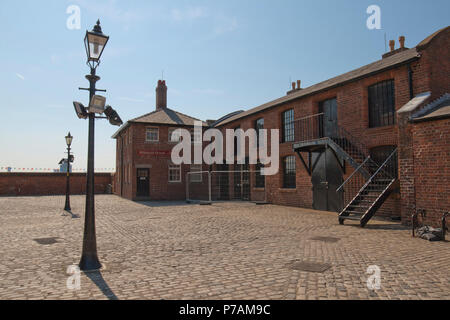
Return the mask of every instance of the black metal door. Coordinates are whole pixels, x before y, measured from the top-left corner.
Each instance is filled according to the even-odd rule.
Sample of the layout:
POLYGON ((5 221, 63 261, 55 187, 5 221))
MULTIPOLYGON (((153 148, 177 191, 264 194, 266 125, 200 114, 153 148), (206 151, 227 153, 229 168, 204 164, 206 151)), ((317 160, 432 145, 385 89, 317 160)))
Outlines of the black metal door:
POLYGON ((234 185, 234 190, 233 199, 238 200, 242 199, 242 179, 241 177, 242 165, 235 165, 234 168, 234 177, 233 181, 234 185))
POLYGON ((243 171, 241 177, 242 177, 241 182, 242 180, 242 200, 250 201, 250 180, 249 165, 249 161, 247 157, 246 160, 246 164, 241 167, 243 171))
POLYGON ((150 183, 149 178, 149 169, 137 169, 137 191, 136 195, 139 197, 150 197, 149 190, 150 183))
POLYGON ((315 210, 328 211, 328 196, 326 174, 326 163, 325 152, 313 152, 312 155, 312 162, 315 166, 311 179, 313 187, 313 207, 315 210))
POLYGON ((317 210, 340 212, 343 207, 343 196, 342 192, 336 192, 336 189, 343 183, 342 170, 338 160, 331 149, 326 149, 325 151, 318 153, 312 153, 312 163, 316 164, 312 173, 313 197, 313 208, 317 210))
POLYGON ((340 212, 343 208, 343 191, 337 192, 336 193, 336 189, 343 183, 343 177, 342 168, 337 157, 332 149, 327 149, 325 153, 326 157, 326 166, 327 188, 328 211, 336 212, 340 212))
POLYGON ((219 200, 229 200, 229 172, 228 174, 229 169, 227 164, 221 164, 223 165, 218 165, 218 170, 220 171, 224 171, 218 173, 219 195, 219 200))
POLYGON ((319 108, 319 112, 323 114, 323 137, 337 137, 338 132, 337 127, 338 129, 337 108, 337 101, 334 97, 334 99, 327 100, 320 103, 319 108))

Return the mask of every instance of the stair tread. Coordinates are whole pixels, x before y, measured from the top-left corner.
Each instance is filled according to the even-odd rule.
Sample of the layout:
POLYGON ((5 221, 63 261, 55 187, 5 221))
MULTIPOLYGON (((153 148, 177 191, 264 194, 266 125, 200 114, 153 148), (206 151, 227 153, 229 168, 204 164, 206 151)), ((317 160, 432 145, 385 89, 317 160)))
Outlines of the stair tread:
POLYGON ((361 217, 355 216, 339 216, 340 219, 351 220, 360 221, 361 219, 361 217))

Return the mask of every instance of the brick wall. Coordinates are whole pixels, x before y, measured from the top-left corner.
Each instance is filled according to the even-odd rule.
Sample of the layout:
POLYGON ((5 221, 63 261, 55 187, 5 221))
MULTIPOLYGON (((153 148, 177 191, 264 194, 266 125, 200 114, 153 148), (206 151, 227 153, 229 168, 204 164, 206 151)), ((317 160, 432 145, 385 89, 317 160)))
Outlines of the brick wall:
MULTIPOLYGON (((0 173, 0 196, 31 196, 54 195, 63 195, 66 191, 66 173, 0 173)), ((86 186, 86 174, 80 173, 71 173, 70 182, 70 186, 71 194, 85 194, 86 186)), ((112 184, 112 175, 108 173, 95 173, 95 193, 99 194, 106 193, 108 184, 112 184)))
MULTIPOLYGON (((169 165, 171 162, 170 152, 177 143, 168 142, 168 137, 169 129, 178 127, 166 125, 153 125, 149 124, 133 123, 130 127, 120 133, 120 135, 117 139, 116 171, 117 173, 115 194, 120 195, 128 199, 137 199, 137 168, 148 168, 150 171, 150 184, 149 199, 154 200, 186 200, 186 176, 187 172, 191 171, 190 165, 181 165, 181 182, 169 182, 169 165), (146 127, 157 127, 159 130, 159 142, 150 142, 146 141, 146 127), (123 160, 123 169, 121 166, 121 147, 124 151, 123 160), (156 152, 161 152, 161 154, 155 155, 156 152), (120 176, 123 171, 123 177, 120 176)), ((199 193, 199 196, 207 193, 207 188, 206 179, 204 179, 204 183, 196 185, 195 189, 191 190, 199 193)), ((204 165, 202 170, 208 170, 208 166, 204 165)), ((189 131, 192 127, 183 127, 189 131)))
MULTIPOLYGON (((338 107, 338 125, 344 128, 369 148, 388 145, 398 145, 398 126, 394 125, 376 128, 369 128, 368 95, 368 87, 380 81, 394 79, 395 85, 395 106, 397 110, 409 101, 409 87, 407 66, 400 67, 377 74, 361 80, 309 96, 300 98, 265 111, 226 124, 220 129, 233 129, 238 126, 243 129, 254 128, 255 121, 260 118, 265 118, 264 129, 281 129, 281 113, 292 108, 294 109, 295 119, 318 113, 319 109, 319 103, 328 99, 336 98, 338 107)), ((292 150, 292 143, 280 143, 280 165, 283 158, 289 155, 296 155, 296 189, 282 189, 282 173, 281 168, 277 175, 266 177, 266 188, 268 200, 275 204, 312 208, 313 199, 311 178, 298 157, 292 150)), ((399 192, 391 195, 378 211, 376 215, 393 216, 400 216, 400 197, 399 192)), ((347 163, 344 180, 350 175, 353 170, 347 163)), ((304 159, 308 158, 307 154, 303 154, 304 159)))
POLYGON ((426 209, 426 214, 425 223, 436 227, 440 226, 442 215, 445 212, 450 211, 450 189, 449 185, 450 179, 450 119, 439 120, 416 123, 412 126, 414 164, 413 166, 415 190, 415 205, 417 209, 426 209))

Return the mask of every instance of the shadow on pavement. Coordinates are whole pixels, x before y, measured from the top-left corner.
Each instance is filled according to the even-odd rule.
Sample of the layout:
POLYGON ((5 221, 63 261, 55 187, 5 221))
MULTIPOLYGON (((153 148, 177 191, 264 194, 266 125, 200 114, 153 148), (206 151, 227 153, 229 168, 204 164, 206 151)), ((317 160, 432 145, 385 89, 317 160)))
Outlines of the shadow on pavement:
POLYGON ((133 202, 150 207, 162 207, 181 206, 185 206, 190 205, 190 204, 184 201, 141 201, 137 200, 133 202))
POLYGON ((100 271, 95 271, 91 272, 86 272, 85 274, 93 283, 97 285, 97 286, 102 292, 109 300, 119 300, 118 298, 111 289, 106 282, 103 277, 100 271))
POLYGON ((366 229, 383 230, 410 230, 411 228, 407 226, 399 224, 369 224, 365 226, 366 229))
POLYGON ((65 210, 63 214, 61 215, 66 216, 68 215, 65 213, 69 213, 72 219, 73 218, 80 218, 80 215, 72 213, 73 212, 69 210, 65 210))

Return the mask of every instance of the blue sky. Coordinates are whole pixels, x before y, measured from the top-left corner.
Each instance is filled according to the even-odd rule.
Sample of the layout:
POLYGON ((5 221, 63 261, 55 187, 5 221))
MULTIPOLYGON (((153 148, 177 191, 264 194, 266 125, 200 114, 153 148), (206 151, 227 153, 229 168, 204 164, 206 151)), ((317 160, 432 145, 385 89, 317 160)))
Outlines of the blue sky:
MULTIPOLYGON (((79 120, 74 114, 72 100, 87 102, 87 92, 79 91, 77 87, 88 85, 84 77, 89 71, 86 65, 83 40, 86 29, 90 30, 100 17, 103 32, 111 37, 97 72, 101 77, 97 87, 107 89, 107 102, 117 110, 124 121, 155 110, 155 86, 163 71, 168 87, 168 107, 201 119, 215 119, 227 113, 240 109, 248 109, 284 95, 293 80, 301 79, 303 88, 379 59, 385 48, 384 36, 397 40, 400 35, 406 35, 406 46, 412 47, 433 32, 448 25, 449 0, 392 0, 388 1, 364 0, 326 0, 308 1, 297 0, 157 1, 139 1, 45 0, 41 1, 3 0, 0 13, 0 36, 2 43, 0 82, 0 105, 3 122, 0 131, 0 167, 56 168, 65 151, 64 137, 69 130, 74 137, 75 168, 86 168, 87 138, 87 121, 79 120), (367 7, 373 3, 381 7, 381 30, 370 30, 366 28, 367 7), (81 10, 81 30, 69 30, 65 24, 69 16, 65 11, 69 5, 78 5, 81 10)), ((105 121, 96 121, 96 168, 112 168, 115 164, 115 141, 109 137, 118 129, 105 121)))

